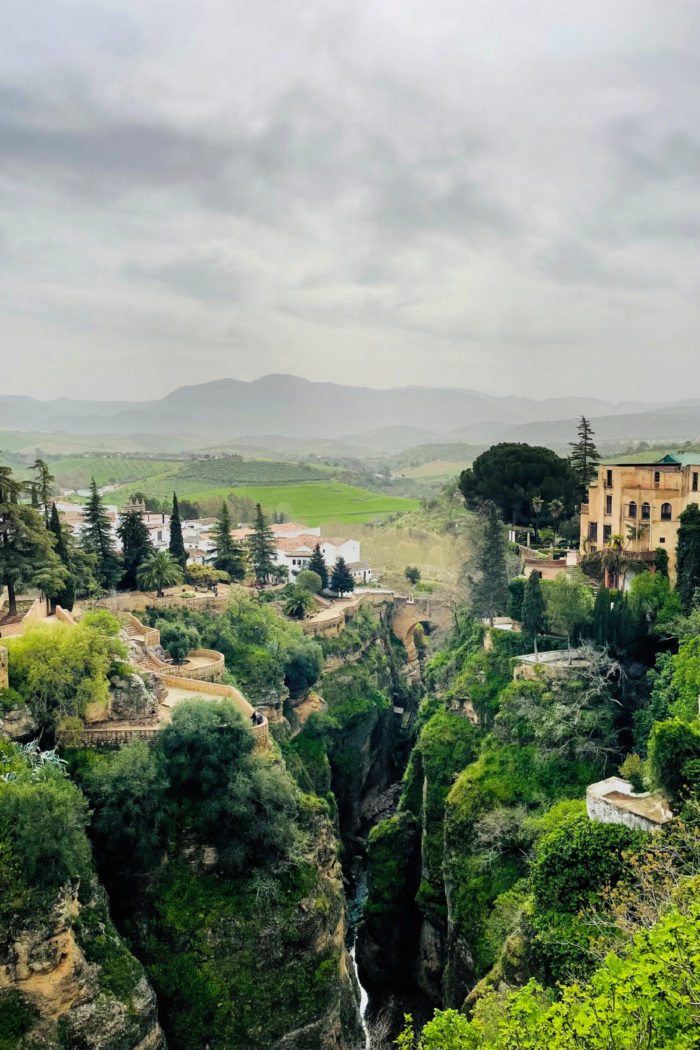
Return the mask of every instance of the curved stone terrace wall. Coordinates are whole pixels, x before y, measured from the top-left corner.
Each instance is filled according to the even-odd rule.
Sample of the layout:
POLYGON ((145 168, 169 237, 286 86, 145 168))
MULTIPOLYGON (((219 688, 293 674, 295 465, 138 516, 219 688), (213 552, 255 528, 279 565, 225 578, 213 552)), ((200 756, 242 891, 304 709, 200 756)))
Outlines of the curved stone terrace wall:
POLYGON ((198 649, 189 651, 187 660, 198 661, 191 666, 189 664, 179 665, 163 664, 164 671, 155 672, 162 677, 163 673, 170 674, 175 671, 178 677, 185 679, 217 683, 221 682, 225 669, 225 659, 223 654, 217 651, 202 649, 198 649))
MULTIPOLYGON (((211 696, 223 699, 231 699, 246 719, 250 722, 254 708, 239 690, 231 686, 207 681, 199 681, 194 685, 192 679, 171 675, 160 675, 161 679, 166 688, 182 689, 192 693, 193 697, 198 696, 206 697, 211 696)), ((257 746, 265 747, 269 746, 269 735, 268 720, 264 715, 262 724, 251 726, 256 739, 257 746)))

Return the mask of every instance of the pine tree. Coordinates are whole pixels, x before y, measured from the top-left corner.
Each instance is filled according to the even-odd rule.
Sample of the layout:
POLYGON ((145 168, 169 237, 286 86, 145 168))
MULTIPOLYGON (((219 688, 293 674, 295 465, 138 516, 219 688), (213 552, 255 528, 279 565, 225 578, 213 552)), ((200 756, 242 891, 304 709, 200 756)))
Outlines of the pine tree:
POLYGON ((143 521, 141 511, 131 510, 121 515, 117 532, 122 545, 123 574, 120 583, 120 587, 125 590, 134 590, 137 586, 137 574, 139 566, 153 553, 153 547, 148 529, 143 521))
POLYGON ((253 532, 248 538, 250 557, 256 579, 259 585, 264 585, 275 572, 275 547, 274 536, 262 511, 259 502, 256 506, 255 522, 253 532))
POLYGON ((679 516, 679 527, 677 539, 677 575, 676 590, 686 611, 690 611, 694 603, 696 589, 700 586, 700 507, 696 504, 690 504, 679 516))
POLYGON ((95 555, 95 576, 100 586, 106 590, 114 589, 122 574, 122 567, 116 554, 109 517, 106 512, 94 478, 92 478, 89 498, 84 511, 84 525, 81 536, 81 544, 86 553, 95 555))
POLYGON ((318 574, 322 582, 322 590, 327 589, 329 580, 328 568, 320 548, 320 544, 317 543, 307 566, 307 569, 318 574))
POLYGON ((570 456, 570 461, 572 469, 577 481, 579 497, 584 500, 591 480, 596 477, 597 472, 600 461, 600 456, 593 440, 594 432, 591 427, 590 422, 586 417, 581 416, 577 431, 578 435, 578 441, 568 443, 572 449, 570 456))
POLYGON ((187 555, 183 539, 181 522, 177 497, 175 492, 173 495, 172 510, 170 520, 170 530, 169 551, 185 571, 187 564, 187 555))
POLYGON ((479 617, 486 617, 492 627, 494 617, 504 613, 508 602, 508 583, 506 563, 506 540, 503 527, 496 505, 489 501, 483 505, 481 512, 483 520, 483 529, 475 556, 472 560, 468 577, 471 588, 471 604, 473 613, 479 617))
POLYGON ((535 654, 537 652, 537 635, 542 632, 545 616, 545 604, 540 583, 540 573, 536 569, 529 574, 525 588, 522 605, 521 618, 523 635, 533 642, 535 654))
POLYGON ((355 585, 355 581, 342 556, 338 556, 333 568, 330 580, 330 589, 341 597, 346 593, 353 592, 355 585))
POLYGON ((228 504, 224 501, 214 529, 215 555, 212 563, 215 569, 226 572, 232 581, 242 580, 245 575, 245 569, 242 550, 235 542, 230 534, 232 525, 228 504))
POLYGON ((54 602, 68 611, 72 610, 75 600, 75 587, 72 572, 72 566, 64 527, 61 525, 55 501, 52 506, 49 524, 49 530, 54 536, 56 540, 54 550, 61 562, 68 572, 69 576, 63 591, 56 595, 54 602))
POLYGON ((26 495, 26 486, 13 477, 11 468, 0 466, 0 587, 5 586, 8 596, 8 613, 13 617, 17 611, 17 594, 24 586, 33 586, 39 572, 46 569, 53 573, 56 566, 60 567, 60 563, 53 551, 51 538, 38 511, 20 501, 22 496, 26 495))
MULTIPOLYGON (((45 525, 48 529, 49 524, 50 512, 51 489, 55 479, 44 460, 37 458, 34 463, 32 468, 36 473, 36 480, 34 484, 35 493, 43 513, 45 525)), ((32 494, 34 498, 34 490, 32 494)))

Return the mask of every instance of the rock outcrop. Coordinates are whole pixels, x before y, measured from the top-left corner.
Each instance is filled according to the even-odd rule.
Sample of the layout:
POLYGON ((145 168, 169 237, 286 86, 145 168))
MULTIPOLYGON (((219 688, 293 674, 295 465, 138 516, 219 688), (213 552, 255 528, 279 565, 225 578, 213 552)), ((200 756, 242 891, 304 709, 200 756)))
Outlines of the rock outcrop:
POLYGON ((21 1046, 60 1050, 66 1047, 94 1050, 166 1050, 166 1042, 158 1022, 155 996, 142 967, 130 953, 112 925, 102 889, 95 883, 79 894, 77 885, 67 886, 45 916, 26 919, 17 925, 10 923, 0 930, 0 1002, 13 1003, 16 1013, 24 1019, 21 1046))

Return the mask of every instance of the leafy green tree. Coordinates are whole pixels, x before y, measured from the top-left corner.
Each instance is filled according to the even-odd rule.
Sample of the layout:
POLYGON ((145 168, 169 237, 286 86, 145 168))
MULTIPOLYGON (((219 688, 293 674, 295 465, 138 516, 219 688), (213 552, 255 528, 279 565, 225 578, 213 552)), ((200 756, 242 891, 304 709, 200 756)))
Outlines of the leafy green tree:
POLYGON ((10 679, 12 684, 24 697, 41 729, 52 733, 64 717, 82 716, 89 703, 105 703, 108 696, 108 671, 115 658, 126 658, 126 649, 117 637, 109 637, 89 623, 82 622, 76 627, 59 624, 46 625, 40 624, 25 631, 23 635, 7 640, 10 656, 10 679))
POLYGON ((0 840, 9 841, 23 881, 28 886, 54 892, 71 880, 76 880, 89 874, 91 865, 91 850, 85 831, 88 817, 87 804, 80 791, 57 771, 52 774, 44 767, 42 779, 32 777, 27 773, 8 783, 3 784, 0 793, 0 840))
POLYGON ((697 787, 697 764, 700 759, 700 733, 696 727, 678 719, 674 718, 667 721, 657 722, 653 728, 649 742, 649 766, 653 784, 668 792, 672 799, 679 799, 689 787, 697 787))
POLYGON ((600 457, 593 439, 594 433, 589 420, 581 415, 577 431, 578 437, 577 441, 568 443, 572 449, 569 459, 576 480, 579 499, 584 499, 590 483, 596 476, 600 461, 600 457))
POLYGON ((258 502, 255 509, 255 517, 252 534, 248 538, 248 546, 254 574, 259 585, 264 585, 274 575, 275 563, 275 549, 274 536, 264 515, 260 504, 258 502))
POLYGON ((125 878, 132 884, 134 877, 156 866, 160 859, 168 818, 166 796, 168 784, 167 773, 154 752, 144 741, 136 741, 115 752, 101 755, 98 761, 93 761, 82 774, 92 813, 91 828, 100 870, 113 882, 118 878, 125 878))
POLYGON ((158 597, 163 597, 164 593, 163 588, 182 584, 183 576, 182 568, 168 551, 154 551, 138 566, 136 577, 138 586, 147 590, 156 590, 158 597))
POLYGON ((522 607, 527 579, 523 577, 517 577, 509 581, 508 588, 508 601, 506 610, 506 614, 513 620, 520 622, 522 617, 522 607))
POLYGON ((308 570, 317 573, 321 579, 322 583, 322 590, 328 589, 329 575, 325 560, 321 551, 320 544, 317 543, 307 566, 308 570))
POLYGON ((313 570, 308 569, 299 572, 296 578, 296 582, 297 586, 313 594, 320 593, 322 586, 322 581, 320 576, 313 570))
POLYGON ((200 647, 200 635, 196 628, 186 626, 180 622, 170 623, 164 621, 158 624, 161 644, 177 664, 181 664, 190 651, 200 647))
POLYGON ((200 508, 197 502, 186 499, 179 499, 179 511, 182 521, 190 521, 198 519, 200 515, 200 508))
POLYGON ((688 506, 679 516, 679 527, 677 539, 677 575, 676 590, 686 611, 690 610, 693 604, 696 590, 700 585, 700 507, 694 503, 688 506))
POLYGON ((289 589, 284 601, 283 607, 285 615, 289 616, 296 619, 302 619, 315 610, 316 606, 311 592, 301 587, 292 585, 289 589))
POLYGON ((591 614, 591 595, 588 589, 568 579, 562 573, 548 589, 545 597, 546 604, 547 618, 552 629, 556 632, 565 635, 567 640, 567 650, 571 650, 571 639, 588 621, 591 614))
POLYGON ((199 700, 180 703, 174 710, 172 722, 159 736, 157 747, 164 760, 170 782, 170 798, 177 806, 186 808, 191 815, 191 829, 199 843, 214 846, 218 852, 218 868, 227 876, 238 875, 253 867, 279 864, 288 855, 295 841, 294 819, 297 814, 297 801, 284 770, 260 758, 253 750, 254 739, 250 728, 229 701, 209 702, 199 700))
POLYGON ((76 595, 68 543, 65 529, 61 524, 55 502, 52 505, 49 523, 49 531, 55 536, 55 544, 54 551, 69 574, 64 587, 56 596, 55 603, 68 610, 72 610, 76 595))
POLYGON ((154 553, 149 531, 143 520, 142 513, 138 510, 130 510, 120 516, 120 521, 117 531, 122 547, 123 574, 120 583, 120 587, 125 590, 135 590, 137 583, 137 574, 140 565, 154 553))
POLYGON ((184 571, 187 566, 187 555, 183 539, 181 522, 178 502, 176 493, 174 491, 170 521, 170 528, 169 551, 174 558, 178 561, 184 571))
MULTIPOLYGON (((10 467, 0 467, 0 584, 8 589, 8 613, 13 617, 17 611, 17 592, 24 587, 33 586, 38 574, 47 572, 55 584, 58 580, 61 564, 53 549, 53 537, 46 529, 38 511, 19 501, 26 491, 25 486, 14 478, 10 467)), ((43 586, 49 586, 47 576, 42 574, 43 586)))
POLYGON ((406 566, 404 573, 405 578, 414 586, 420 581, 421 575, 419 568, 412 566, 406 566))
POLYGON ((228 505, 225 500, 221 506, 220 512, 213 530, 215 547, 215 556, 212 562, 214 568, 226 573, 232 581, 242 580, 245 575, 245 570, 241 548, 236 544, 231 535, 232 524, 228 505))
POLYGON ((519 443, 502 443, 494 446, 476 458, 471 468, 464 470, 460 476, 459 486, 468 507, 474 509, 489 501, 495 503, 503 518, 517 525, 530 523, 533 512, 532 501, 539 497, 545 506, 556 499, 563 503, 563 517, 569 517, 574 511, 577 492, 577 481, 569 462, 546 448, 519 443))
POLYGON ((116 554, 110 520, 104 509, 104 505, 94 478, 92 478, 89 497, 84 512, 84 525, 81 535, 81 545, 85 551, 95 557, 95 576, 100 586, 108 591, 115 588, 122 575, 122 567, 116 554))
POLYGON ((215 585, 219 583, 223 583, 227 584, 231 582, 230 577, 227 573, 210 565, 194 563, 188 566, 187 573, 190 579, 194 585, 204 587, 210 589, 215 585))
POLYGON ((339 556, 335 563, 331 574, 330 583, 330 590, 342 597, 344 593, 349 593, 353 591, 355 587, 355 581, 342 556, 339 556))
POLYGON ((662 547, 656 548, 655 557, 655 567, 656 573, 667 578, 669 575, 669 556, 667 551, 662 547))
POLYGON ((545 602, 540 584, 540 577, 539 572, 533 570, 528 577, 523 598, 521 617, 523 634, 533 643, 535 653, 537 653, 537 636, 543 629, 545 617, 545 602))
POLYGON ((45 527, 49 527, 50 507, 52 501, 51 497, 55 480, 46 463, 43 459, 37 458, 34 463, 32 469, 35 471, 36 477, 35 483, 32 487, 32 495, 36 494, 44 519, 45 527))
POLYGON ((323 669, 323 652, 319 644, 310 638, 302 638, 286 650, 284 666, 285 680, 290 693, 294 697, 302 695, 308 691, 321 676, 323 669))
POLYGON ((496 503, 488 502, 481 507, 481 533, 478 539, 475 554, 468 568, 467 578, 471 588, 470 602, 473 614, 480 618, 488 618, 491 627, 495 617, 504 613, 508 602, 508 582, 506 562, 506 538, 496 503))

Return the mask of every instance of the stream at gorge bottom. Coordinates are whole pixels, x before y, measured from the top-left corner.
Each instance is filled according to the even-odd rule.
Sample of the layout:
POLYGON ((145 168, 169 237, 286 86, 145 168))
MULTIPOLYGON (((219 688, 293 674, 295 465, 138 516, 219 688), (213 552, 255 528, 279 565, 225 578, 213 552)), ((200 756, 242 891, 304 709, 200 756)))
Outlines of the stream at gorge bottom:
POLYGON ((353 965, 360 992, 360 1011, 365 1040, 365 1050, 393 1050, 395 1040, 403 1028, 405 1015, 410 1014, 418 1030, 432 1017, 435 1006, 416 985, 412 976, 411 960, 406 960, 406 970, 400 982, 374 986, 367 974, 363 972, 362 962, 358 955, 358 946, 363 930, 365 908, 368 894, 368 869, 365 849, 357 846, 345 871, 348 918, 347 948, 353 965))

